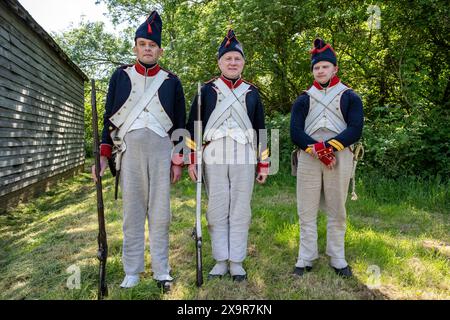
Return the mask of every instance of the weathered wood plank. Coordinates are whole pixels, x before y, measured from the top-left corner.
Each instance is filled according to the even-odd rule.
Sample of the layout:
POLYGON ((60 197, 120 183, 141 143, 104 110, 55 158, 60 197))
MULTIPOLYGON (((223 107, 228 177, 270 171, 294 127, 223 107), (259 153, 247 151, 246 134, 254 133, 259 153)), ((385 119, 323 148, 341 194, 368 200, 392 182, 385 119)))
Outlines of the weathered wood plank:
POLYGON ((31 55, 27 54, 31 49, 14 36, 9 35, 9 42, 0 32, 0 45, 5 49, 3 53, 6 57, 7 54, 12 54, 24 62, 30 67, 38 70, 41 72, 47 73, 50 78, 59 83, 64 85, 67 90, 75 92, 77 96, 83 92, 82 84, 84 84, 68 72, 62 72, 60 67, 48 60, 48 53, 45 57, 35 52, 31 55))
MULTIPOLYGON (((38 69, 42 72, 46 73, 55 82, 66 87, 68 91, 74 92, 76 96, 81 96, 84 90, 84 86, 83 82, 78 80, 72 73, 68 73, 65 65, 59 65, 50 59, 51 53, 42 51, 40 48, 35 46, 32 42, 32 40, 24 40, 24 43, 18 39, 10 32, 5 30, 4 27, 0 27, 0 40, 3 48, 2 55, 7 56, 12 54, 17 58, 23 61, 26 65, 25 69, 38 69), (32 55, 28 54, 32 51, 32 55)), ((8 30, 13 29, 13 26, 8 26, 8 30)), ((2 21, 0 16, 0 22, 2 21)))
POLYGON ((68 155, 62 156, 58 158, 54 158, 38 160, 33 163, 26 163, 14 166, 6 172, 1 171, 0 182, 0 186, 4 186, 12 181, 13 182, 17 180, 10 180, 22 176, 27 177, 26 174, 31 171, 35 170, 40 169, 44 170, 46 168, 55 167, 61 166, 61 163, 68 161, 76 161, 84 158, 84 155, 81 151, 79 154, 73 155, 68 155))
POLYGON ((84 150, 84 146, 78 142, 77 144, 66 144, 68 143, 57 145, 51 145, 29 146, 25 147, 27 148, 19 147, 0 147, 0 158, 3 157, 17 156, 30 155, 41 153, 57 152, 63 150, 72 150, 75 152, 84 150))
POLYGON ((16 108, 6 108, 0 107, 1 118, 6 120, 13 121, 17 120, 26 121, 30 121, 35 122, 41 124, 45 124, 57 127, 68 128, 80 128, 82 131, 85 125, 81 122, 66 121, 71 119, 61 116, 57 114, 49 114, 41 111, 41 116, 38 111, 33 114, 25 111, 24 109, 28 108, 28 110, 33 111, 37 109, 29 107, 31 106, 24 105, 25 108, 20 107, 20 109, 16 104, 16 108))
POLYGON ((30 19, 25 12, 16 12, 0 1, 0 196, 22 189, 51 177, 80 166, 84 161, 84 75, 67 57, 47 34, 39 27, 32 27, 22 19, 30 19))
POLYGON ((18 178, 19 183, 12 183, 0 189, 0 196, 19 190, 37 182, 42 181, 48 178, 72 169, 83 164, 85 160, 79 160, 71 162, 67 161, 65 166, 62 166, 58 168, 52 168, 44 172, 44 171, 39 172, 39 170, 35 170, 34 174, 29 173, 29 177, 23 178, 18 178))
POLYGON ((6 10, 0 10, 0 17, 3 21, 0 23, 14 28, 8 29, 8 32, 11 34, 17 33, 17 34, 23 42, 33 46, 31 52, 40 52, 38 51, 48 52, 49 58, 54 63, 59 65, 63 68, 64 72, 69 72, 75 77, 79 79, 79 81, 83 81, 82 75, 75 71, 72 67, 68 65, 68 62, 61 58, 61 56, 55 52, 54 48, 50 46, 47 42, 40 38, 34 31, 29 28, 29 25, 26 24, 14 14, 12 14, 6 10))
POLYGON ((52 145, 75 144, 79 143, 82 144, 84 137, 77 136, 75 137, 53 138, 42 140, 44 139, 34 139, 29 137, 21 138, 15 138, 11 140, 1 139, 0 142, 0 147, 28 147, 33 146, 52 145))
POLYGON ((55 74, 55 70, 54 66, 50 66, 45 69, 41 66, 44 64, 44 61, 39 59, 38 58, 36 62, 32 61, 27 53, 20 50, 14 46, 10 46, 10 50, 1 50, 0 55, 1 56, 14 63, 16 66, 21 68, 31 75, 52 87, 58 92, 59 91, 63 92, 69 95, 74 101, 78 101, 81 94, 80 89, 80 84, 76 87, 69 86, 64 80, 64 78, 57 78, 55 74))
MULTIPOLYGON (((77 110, 62 103, 51 97, 45 96, 45 92, 35 90, 38 88, 32 88, 31 85, 22 85, 26 80, 21 79, 18 75, 12 75, 10 82, 5 80, 5 70, 0 67, 0 97, 6 97, 12 100, 14 100, 23 104, 27 104, 54 113, 62 114, 74 119, 80 120, 84 119, 84 114, 77 110)), ((6 105, 2 105, 3 107, 7 107, 6 105)))
POLYGON ((4 177, 14 172, 9 171, 8 167, 12 167, 17 168, 18 165, 24 164, 28 164, 33 165, 33 162, 38 161, 57 158, 62 158, 66 156, 73 155, 71 156, 77 157, 84 152, 83 148, 76 149, 65 149, 58 151, 49 152, 41 153, 29 154, 18 156, 0 157, 0 168, 2 168, 0 172, 0 177, 4 177))
POLYGON ((37 116, 50 119, 55 119, 70 124, 83 126, 84 118, 77 114, 74 114, 61 108, 57 107, 56 101, 45 101, 39 100, 37 96, 30 92, 29 95, 21 95, 17 92, 4 87, 0 87, 0 105, 3 111, 8 110, 15 113, 33 116, 37 117, 37 116))
POLYGON ((76 78, 66 72, 61 72, 60 67, 55 64, 52 64, 47 55, 43 56, 34 50, 32 55, 26 54, 32 50, 21 42, 19 40, 12 42, 15 38, 8 33, 8 38, 5 38, 4 29, 0 26, 0 46, 4 49, 1 55, 13 54, 18 58, 22 60, 31 67, 47 73, 49 77, 53 79, 54 81, 63 83, 68 90, 73 91, 78 95, 82 94, 83 88, 83 83, 76 78))
POLYGON ((0 214, 4 214, 15 207, 20 203, 26 202, 36 197, 51 188, 57 188, 57 184, 62 181, 66 179, 70 178, 84 171, 84 164, 75 167, 32 184, 13 192, 11 192, 3 196, 0 196, 0 214))
POLYGON ((66 134, 78 134, 83 137, 84 133, 83 128, 79 128, 63 127, 44 124, 39 123, 34 121, 33 122, 29 121, 16 120, 12 121, 8 119, 4 119, 0 118, 0 127, 3 128, 30 130, 34 130, 38 132, 44 132, 66 134))
POLYGON ((76 138, 80 136, 72 133, 64 133, 64 134, 56 132, 41 132, 34 130, 7 129, 0 128, 0 138, 26 138, 33 137, 36 139, 43 139, 50 138, 48 139, 54 138, 58 139, 71 138, 76 138))
POLYGON ((28 166, 27 168, 17 172, 17 173, 6 176, 0 178, 0 187, 3 187, 15 183, 19 182, 23 179, 27 179, 31 177, 44 174, 60 168, 68 167, 69 168, 71 164, 79 162, 84 159, 80 158, 65 157, 67 158, 56 159, 58 161, 42 161, 38 162, 38 166, 28 166))
POLYGON ((67 74, 64 78, 58 78, 55 70, 55 66, 49 66, 44 69, 45 61, 40 59, 31 59, 29 54, 12 45, 8 48, 10 49, 4 47, 0 54, 4 58, 13 62, 16 66, 20 67, 25 70, 29 73, 33 75, 52 86, 59 91, 67 92, 72 95, 72 98, 76 99, 80 96, 81 92, 80 83, 76 86, 67 84, 65 80, 68 76, 67 74))
POLYGON ((66 65, 59 60, 55 61, 52 56, 52 52, 45 48, 44 50, 36 43, 36 39, 33 39, 33 36, 25 36, 18 31, 14 26, 4 21, 0 15, 0 38, 2 38, 4 42, 8 42, 9 46, 4 47, 11 50, 11 47, 15 47, 24 52, 33 52, 33 55, 29 58, 37 60, 42 60, 43 67, 49 69, 54 69, 55 75, 58 78, 64 79, 64 81, 68 83, 68 85, 77 88, 82 81, 79 77, 68 69, 66 65))
POLYGON ((80 104, 82 104, 82 99, 76 100, 69 94, 58 88, 60 86, 53 86, 49 84, 44 80, 45 74, 35 75, 27 70, 18 65, 13 59, 8 59, 0 55, 0 66, 8 65, 5 68, 31 82, 32 87, 36 89, 45 89, 54 98, 64 103, 70 107, 75 109, 79 109, 80 104))

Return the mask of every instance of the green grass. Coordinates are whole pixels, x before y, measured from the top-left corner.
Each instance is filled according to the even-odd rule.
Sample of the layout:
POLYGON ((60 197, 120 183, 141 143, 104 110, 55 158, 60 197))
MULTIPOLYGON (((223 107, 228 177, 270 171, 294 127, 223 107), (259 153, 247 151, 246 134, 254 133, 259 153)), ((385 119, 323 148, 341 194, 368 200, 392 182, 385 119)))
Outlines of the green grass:
MULTIPOLYGON (((172 214, 170 260, 176 282, 171 293, 163 295, 152 279, 148 249, 146 253, 146 270, 139 285, 126 291, 118 287, 124 276, 121 261, 122 232, 121 227, 121 201, 113 201, 113 180, 109 173, 104 180, 104 192, 109 250, 107 269, 107 280, 109 288, 109 299, 450 299, 449 261, 450 257, 450 237, 448 181, 407 178, 395 181, 375 176, 360 176, 357 185, 358 201, 348 201, 348 229, 346 239, 346 256, 355 273, 354 279, 345 280, 337 277, 328 265, 328 259, 324 253, 326 244, 326 217, 324 213, 319 214, 319 244, 320 256, 313 271, 299 280, 290 274, 296 261, 298 249, 299 229, 296 210, 295 179, 284 172, 269 178, 267 185, 254 187, 253 215, 248 248, 248 257, 244 263, 249 276, 249 282, 237 284, 227 278, 208 281, 199 289, 195 286, 195 249, 191 234, 194 223, 195 187, 184 174, 182 181, 172 189, 172 214), (371 268, 380 268, 379 282, 373 281, 371 268)), ((33 201, 19 206, 14 211, 0 217, 0 299, 96 299, 98 266, 96 255, 97 220, 95 188, 86 169, 84 173, 59 185, 33 201), (71 275, 65 270, 72 265, 79 266, 81 273, 81 289, 68 289, 66 282, 71 275)), ((214 264, 205 218, 203 218, 204 250, 204 276, 214 264)))

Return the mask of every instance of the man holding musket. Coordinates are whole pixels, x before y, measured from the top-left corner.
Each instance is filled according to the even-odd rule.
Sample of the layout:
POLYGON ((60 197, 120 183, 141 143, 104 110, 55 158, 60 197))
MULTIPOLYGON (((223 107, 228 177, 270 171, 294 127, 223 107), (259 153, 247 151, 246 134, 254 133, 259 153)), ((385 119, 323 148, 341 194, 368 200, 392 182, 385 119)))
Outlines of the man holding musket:
MULTIPOLYGON (((203 157, 206 189, 209 199, 206 217, 212 245, 212 253, 216 263, 210 272, 208 278, 220 277, 230 272, 233 281, 242 281, 248 278, 242 263, 246 257, 248 233, 251 217, 251 200, 255 176, 255 164, 257 168, 256 181, 264 184, 268 174, 269 160, 266 139, 262 139, 260 130, 265 129, 263 105, 256 87, 242 79, 241 75, 245 64, 244 51, 233 30, 229 30, 218 50, 218 64, 221 75, 210 80, 202 86, 200 103, 204 150, 203 157)), ((197 119, 197 96, 193 102, 187 126, 191 136, 194 137, 194 123, 197 119)), ((194 182, 197 177, 195 159, 192 159, 187 171, 194 182)), ((187 146, 195 152, 196 148, 195 139, 187 138, 187 146)))
POLYGON ((123 204, 123 263, 125 274, 121 287, 128 288, 137 285, 139 281, 139 274, 144 271, 145 223, 148 218, 150 249, 153 277, 165 291, 169 290, 173 279, 170 274, 169 258, 170 182, 175 183, 180 179, 183 163, 183 156, 177 153, 173 154, 174 144, 171 140, 173 130, 185 128, 185 100, 182 86, 178 77, 169 71, 162 69, 157 62, 163 52, 161 45, 162 22, 158 13, 154 10, 136 31, 134 52, 137 58, 136 64, 119 67, 110 80, 106 103, 101 149, 101 175, 103 174, 111 157, 115 153, 115 161, 113 170, 120 174, 123 204))

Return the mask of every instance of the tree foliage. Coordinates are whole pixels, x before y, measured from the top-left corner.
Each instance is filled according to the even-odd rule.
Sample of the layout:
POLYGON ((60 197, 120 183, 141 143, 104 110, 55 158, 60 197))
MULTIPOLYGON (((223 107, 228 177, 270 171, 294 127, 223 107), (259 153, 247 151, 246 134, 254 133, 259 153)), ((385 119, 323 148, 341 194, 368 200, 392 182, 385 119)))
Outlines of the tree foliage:
POLYGON ((100 24, 85 23, 57 38, 74 60, 90 75, 109 74, 118 63, 129 63, 134 30, 151 10, 159 10, 163 20, 163 46, 166 51, 160 63, 175 72, 182 80, 188 102, 193 98, 197 81, 206 81, 219 73, 216 61, 217 49, 228 28, 233 26, 239 40, 243 43, 246 59, 244 77, 258 86, 263 98, 269 121, 288 115, 294 99, 312 83, 309 50, 315 37, 319 36, 332 44, 338 55, 339 73, 342 80, 354 89, 363 99, 366 121, 364 140, 366 147, 365 167, 392 175, 415 174, 432 175, 440 173, 447 177, 450 173, 449 154, 450 60, 450 40, 449 5, 445 0, 391 1, 375 3, 371 1, 313 1, 283 0, 279 1, 257 0, 198 0, 194 1, 172 0, 96 0, 107 5, 113 24, 125 23, 130 26, 121 37, 106 34, 100 24))

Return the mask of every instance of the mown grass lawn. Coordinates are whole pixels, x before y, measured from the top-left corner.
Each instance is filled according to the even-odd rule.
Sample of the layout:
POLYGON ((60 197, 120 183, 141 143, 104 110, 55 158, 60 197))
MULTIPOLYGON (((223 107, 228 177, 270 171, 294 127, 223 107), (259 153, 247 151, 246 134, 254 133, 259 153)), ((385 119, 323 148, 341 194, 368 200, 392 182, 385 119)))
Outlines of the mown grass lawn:
MULTIPOLYGON (((113 179, 109 173, 104 180, 104 192, 109 250, 107 269, 108 299, 450 299, 450 222, 448 181, 424 181, 412 178, 395 181, 366 175, 358 180, 358 201, 348 201, 348 230, 346 238, 347 259, 354 269, 355 278, 347 280, 337 277, 328 265, 328 259, 325 255, 326 217, 322 212, 319 218, 319 246, 321 255, 313 271, 300 279, 291 275, 297 256, 299 233, 298 219, 296 211, 295 179, 284 172, 270 178, 266 185, 255 187, 253 202, 253 217, 250 233, 247 259, 245 264, 250 280, 246 283, 234 284, 230 278, 207 281, 200 289, 195 286, 195 249, 191 234, 195 218, 195 186, 186 177, 172 189, 172 213, 170 259, 176 282, 170 294, 162 294, 151 277, 149 252, 146 252, 146 270, 139 285, 133 289, 123 290, 118 287, 124 276, 121 261, 122 232, 121 227, 121 201, 113 201, 113 179)), ((95 188, 91 181, 87 164, 84 173, 59 185, 32 202, 21 205, 7 215, 0 216, 0 299, 96 299, 98 266, 96 255, 97 220, 95 188), (72 274, 66 271, 71 266, 78 267, 81 273, 81 289, 67 288, 67 280, 72 274)), ((204 277, 214 264, 205 219, 204 220, 204 277)))

